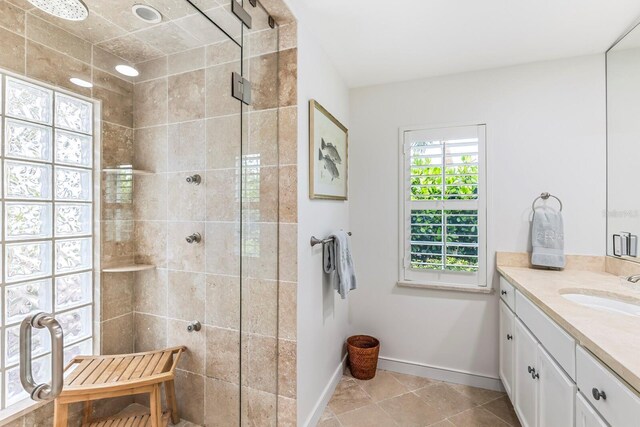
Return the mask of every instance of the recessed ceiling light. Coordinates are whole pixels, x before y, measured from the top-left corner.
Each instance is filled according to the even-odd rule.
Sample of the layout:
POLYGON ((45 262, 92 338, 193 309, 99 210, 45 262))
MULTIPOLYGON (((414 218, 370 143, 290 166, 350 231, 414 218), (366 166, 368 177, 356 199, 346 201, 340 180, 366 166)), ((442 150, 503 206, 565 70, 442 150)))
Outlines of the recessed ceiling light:
POLYGON ((132 6, 132 11, 135 16, 145 22, 153 24, 160 23, 162 20, 162 15, 159 11, 152 7, 148 5, 142 4, 136 4, 132 6))
POLYGON ((70 82, 78 86, 85 88, 92 88, 93 86, 93 84, 89 82, 82 79, 73 77, 74 78, 70 78, 70 82))
POLYGON ((131 77, 135 77, 139 75, 139 71, 132 67, 127 65, 121 64, 115 67, 116 71, 117 71, 121 74, 131 77))

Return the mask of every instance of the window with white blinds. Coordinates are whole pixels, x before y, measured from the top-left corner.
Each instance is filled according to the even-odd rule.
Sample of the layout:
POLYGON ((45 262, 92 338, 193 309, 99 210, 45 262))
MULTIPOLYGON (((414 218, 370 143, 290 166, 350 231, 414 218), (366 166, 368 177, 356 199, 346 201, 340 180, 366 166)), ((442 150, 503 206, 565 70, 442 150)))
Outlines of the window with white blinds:
POLYGON ((402 255, 401 281, 407 281, 458 286, 486 286, 485 261, 485 160, 485 125, 477 125, 446 128, 407 130, 403 132, 402 194, 403 202, 401 219, 402 255))

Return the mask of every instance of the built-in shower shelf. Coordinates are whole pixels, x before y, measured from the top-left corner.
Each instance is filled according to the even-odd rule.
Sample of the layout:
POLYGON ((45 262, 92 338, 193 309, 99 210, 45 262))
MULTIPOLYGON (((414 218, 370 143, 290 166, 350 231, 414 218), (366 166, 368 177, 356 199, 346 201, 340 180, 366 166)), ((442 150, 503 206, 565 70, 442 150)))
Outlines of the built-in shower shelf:
POLYGON ((126 168, 105 168, 101 170, 105 173, 129 173, 135 175, 149 175, 154 174, 154 172, 147 170, 136 169, 126 168))
POLYGON ((155 269, 156 267, 155 265, 141 264, 128 264, 130 265, 115 266, 102 269, 102 272, 109 273, 117 273, 134 272, 155 269))

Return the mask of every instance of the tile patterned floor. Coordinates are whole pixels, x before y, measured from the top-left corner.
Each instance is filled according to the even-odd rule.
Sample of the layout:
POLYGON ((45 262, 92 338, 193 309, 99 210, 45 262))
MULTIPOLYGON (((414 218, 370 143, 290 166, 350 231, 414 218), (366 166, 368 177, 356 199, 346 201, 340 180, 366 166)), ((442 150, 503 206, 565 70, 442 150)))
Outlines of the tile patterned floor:
POLYGON ((440 427, 516 427, 520 426, 509 399, 504 393, 467 386, 448 383, 386 371, 379 370, 374 379, 367 381, 358 380, 352 377, 347 369, 317 427, 423 427, 427 426, 440 427))

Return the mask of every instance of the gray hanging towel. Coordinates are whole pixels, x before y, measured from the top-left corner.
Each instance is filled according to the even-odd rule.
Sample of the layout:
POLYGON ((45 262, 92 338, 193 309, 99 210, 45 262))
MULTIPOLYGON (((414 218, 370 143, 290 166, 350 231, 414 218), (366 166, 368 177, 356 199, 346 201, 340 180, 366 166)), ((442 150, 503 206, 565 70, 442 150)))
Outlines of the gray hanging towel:
POLYGON ((547 206, 540 206, 535 208, 532 223, 532 247, 531 264, 535 266, 561 269, 565 267, 564 243, 563 221, 561 212, 547 206))
POLYGON ((341 230, 330 236, 331 241, 323 245, 323 266, 324 272, 328 274, 332 286, 340 295, 342 299, 345 299, 348 291, 356 289, 356 280, 353 260, 351 255, 349 237, 347 233, 341 230))
POLYGON ((325 273, 330 274, 334 273, 335 267, 335 247, 333 242, 332 242, 322 244, 323 250, 323 269, 325 273))

